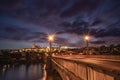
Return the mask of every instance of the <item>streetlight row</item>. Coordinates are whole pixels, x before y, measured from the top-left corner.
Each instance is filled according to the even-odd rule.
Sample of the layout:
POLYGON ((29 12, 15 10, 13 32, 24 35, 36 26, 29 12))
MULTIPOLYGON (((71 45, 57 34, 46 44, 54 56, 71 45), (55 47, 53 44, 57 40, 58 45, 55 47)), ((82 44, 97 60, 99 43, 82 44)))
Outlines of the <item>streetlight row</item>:
MULTIPOLYGON (((49 35, 48 38, 49 41, 52 42, 54 41, 55 35, 49 35)), ((90 38, 87 34, 84 38, 86 42, 87 41, 88 42, 90 38)))
MULTIPOLYGON (((53 35, 49 35, 48 38, 50 49, 50 55, 51 55, 52 43, 54 40, 55 36, 53 35)), ((89 49, 88 47, 90 46, 88 45, 89 41, 90 38, 87 34, 84 38, 86 42, 87 54, 89 49)))

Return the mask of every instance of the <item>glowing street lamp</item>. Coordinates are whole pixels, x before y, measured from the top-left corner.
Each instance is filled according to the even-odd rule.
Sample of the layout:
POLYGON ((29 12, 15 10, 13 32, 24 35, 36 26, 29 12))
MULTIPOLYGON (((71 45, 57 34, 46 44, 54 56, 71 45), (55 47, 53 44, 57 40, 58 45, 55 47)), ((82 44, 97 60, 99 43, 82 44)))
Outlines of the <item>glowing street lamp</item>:
POLYGON ((50 42, 54 41, 54 35, 50 35, 49 34, 48 39, 50 42))
POLYGON ((90 37, 87 35, 85 36, 85 40, 87 40, 88 41, 90 37))
POLYGON ((49 35, 48 38, 50 49, 50 54, 51 56, 52 44, 53 40, 54 42, 54 35, 49 35))
POLYGON ((86 42, 87 53, 88 55, 89 46, 88 42, 89 44, 89 40, 90 38, 87 34, 84 38, 86 42))

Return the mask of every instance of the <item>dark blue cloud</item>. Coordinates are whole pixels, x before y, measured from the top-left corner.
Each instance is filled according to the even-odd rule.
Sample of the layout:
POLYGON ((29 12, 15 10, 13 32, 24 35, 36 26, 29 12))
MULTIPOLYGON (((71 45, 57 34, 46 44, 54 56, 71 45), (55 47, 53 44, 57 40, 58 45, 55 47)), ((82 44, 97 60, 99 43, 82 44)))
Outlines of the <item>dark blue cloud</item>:
POLYGON ((105 44, 107 42, 99 40, 97 41, 93 41, 89 43, 93 44, 105 44))
POLYGON ((94 42, 90 44, 105 43, 101 41, 103 38, 107 45, 108 36, 109 37, 120 39, 120 1, 118 0, 69 0, 20 0, 0 0, 0 39, 14 40, 19 41, 25 41, 42 43, 47 42, 46 38, 48 34, 52 34, 53 33, 57 35, 62 35, 59 37, 56 36, 56 40, 55 43, 61 44, 65 44, 73 46, 79 46, 79 43, 82 43, 83 40, 81 38, 84 34, 88 34, 95 38, 96 39, 101 39, 100 41, 94 42), (80 37, 78 42, 77 38, 76 40, 75 38, 74 43, 68 42, 70 41, 66 39, 68 38, 71 42, 70 34, 73 38, 75 36, 71 35, 73 34, 78 37, 80 37))
POLYGON ((83 13, 86 12, 90 13, 91 12, 97 8, 102 1, 103 0, 75 0, 73 5, 68 9, 62 12, 60 16, 63 17, 68 17, 73 16, 79 14, 83 12, 83 13))

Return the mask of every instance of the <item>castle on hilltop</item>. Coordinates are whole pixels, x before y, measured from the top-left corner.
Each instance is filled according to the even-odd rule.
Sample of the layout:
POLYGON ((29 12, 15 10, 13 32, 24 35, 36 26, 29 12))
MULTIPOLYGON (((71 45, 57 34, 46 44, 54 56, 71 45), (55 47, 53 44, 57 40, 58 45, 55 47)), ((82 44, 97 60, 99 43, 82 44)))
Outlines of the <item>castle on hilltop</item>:
POLYGON ((42 51, 45 49, 43 48, 42 48, 39 46, 35 44, 33 44, 31 48, 25 48, 21 50, 24 51, 36 51, 34 52, 42 51))

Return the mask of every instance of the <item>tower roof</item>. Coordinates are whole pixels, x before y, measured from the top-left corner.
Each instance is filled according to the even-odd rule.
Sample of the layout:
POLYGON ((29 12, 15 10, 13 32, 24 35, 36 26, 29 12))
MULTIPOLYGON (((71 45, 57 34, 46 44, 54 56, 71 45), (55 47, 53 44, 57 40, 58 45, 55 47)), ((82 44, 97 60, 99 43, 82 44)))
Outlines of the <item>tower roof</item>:
POLYGON ((40 48, 40 46, 38 46, 34 44, 33 43, 32 48, 40 48))

